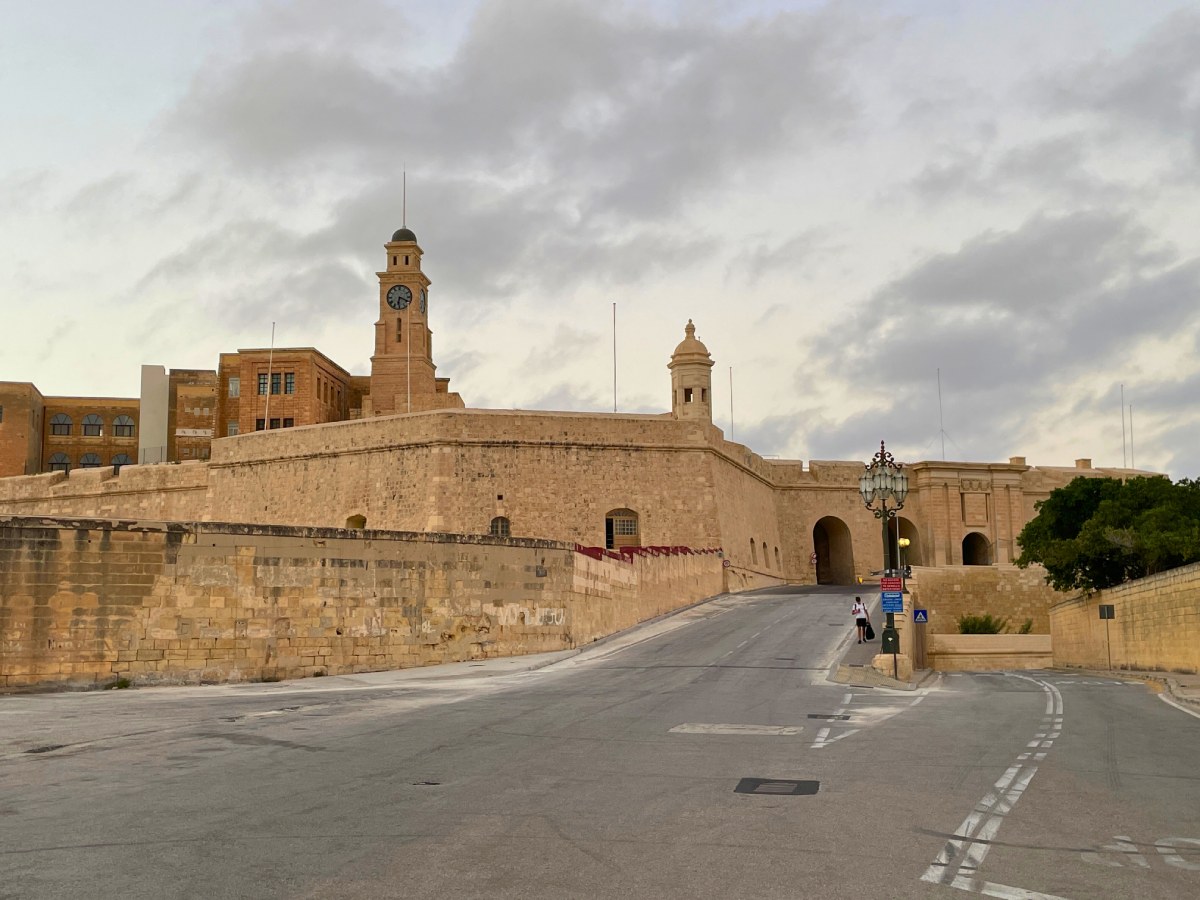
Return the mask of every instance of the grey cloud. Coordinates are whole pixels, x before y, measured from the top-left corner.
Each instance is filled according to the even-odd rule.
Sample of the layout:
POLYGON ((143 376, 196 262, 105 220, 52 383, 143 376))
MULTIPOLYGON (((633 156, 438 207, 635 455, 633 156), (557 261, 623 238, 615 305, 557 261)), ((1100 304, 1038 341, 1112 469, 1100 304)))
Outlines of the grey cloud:
POLYGON ((1196 79, 1200 72, 1200 15, 1194 10, 1181 10, 1168 17, 1122 56, 1106 54, 1070 72, 1057 75, 1040 85, 1039 89, 1047 91, 1048 105, 1054 110, 1094 114, 1107 120, 1153 127, 1159 136, 1172 140, 1190 138, 1194 151, 1200 154, 1200 99, 1195 90, 1196 79))

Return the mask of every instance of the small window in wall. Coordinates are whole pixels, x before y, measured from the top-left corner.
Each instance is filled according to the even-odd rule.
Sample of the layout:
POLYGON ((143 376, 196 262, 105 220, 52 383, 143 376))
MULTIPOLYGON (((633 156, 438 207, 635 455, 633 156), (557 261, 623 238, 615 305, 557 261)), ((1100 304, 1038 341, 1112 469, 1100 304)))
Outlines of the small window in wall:
POLYGON ((350 529, 365 529, 366 521, 366 516, 359 514, 347 517, 345 528, 350 529))
POLYGON ((779 548, 775 546, 774 550, 776 570, 781 569, 781 558, 779 548))
POLYGON ((284 376, 284 394, 295 394, 295 372, 287 372, 284 376))
POLYGON ((394 267, 397 263, 397 256, 393 254, 392 259, 392 264, 394 267))
POLYGON ((85 436, 91 436, 96 437, 101 436, 103 429, 103 421, 100 416, 94 414, 90 414, 84 417, 82 424, 82 431, 85 436))
POLYGON ((280 419, 274 417, 270 419, 270 429, 276 429, 280 428, 280 419))
POLYGON ((50 471, 61 471, 66 472, 70 470, 70 459, 66 454, 59 452, 54 454, 49 458, 48 463, 50 471))
POLYGON ((260 431, 264 430, 265 426, 265 419, 259 417, 256 421, 256 426, 255 430, 260 431))
POLYGON ((92 453, 86 453, 81 457, 80 464, 80 468, 92 468, 101 466, 101 460, 98 454, 92 453))
POLYGON ((406 254, 404 258, 405 262, 405 266, 409 265, 409 263, 410 257, 406 254))
POLYGON ((118 473, 122 466, 130 465, 132 461, 130 457, 126 454, 123 453, 117 454, 112 457, 111 464, 118 473))
POLYGON ((0 405, 0 423, 3 423, 3 405, 0 405))
POLYGON ((283 427, 286 428, 294 427, 294 418, 290 417, 285 417, 283 420, 283 427))
POLYGON ((755 540, 751 538, 750 542, 750 546, 752 557, 752 563, 756 565, 758 564, 758 558, 755 540))
POLYGON ((260 395, 267 395, 268 379, 268 373, 258 373, 258 388, 257 393, 260 395))
POLYGON ((135 430, 135 424, 132 418, 126 415, 121 415, 114 418, 113 429, 114 437, 133 437, 135 430))
POLYGON ((51 420, 51 435, 71 435, 72 419, 65 414, 60 413, 53 416, 51 420))
POLYGON ((232 420, 227 422, 227 436, 234 436, 239 434, 239 425, 238 421, 232 420))
POLYGON ((228 397, 235 398, 240 396, 240 376, 231 376, 228 380, 228 385, 227 392, 228 397))
POLYGON ((605 525, 606 549, 619 549, 623 547, 640 546, 639 518, 637 513, 629 509, 615 509, 606 514, 605 525))
POLYGON ((402 320, 399 318, 397 318, 396 323, 396 342, 398 343, 402 341, 402 320))
POLYGON ((693 402, 693 389, 689 387, 690 388, 684 388, 684 402, 689 403, 693 402))
POLYGON ((282 375, 281 373, 276 372, 270 374, 270 393, 273 395, 277 395, 281 393, 282 375))
POLYGON ((701 402, 708 403, 707 388, 701 388, 701 402))
POLYGON ((489 534, 493 536, 504 537, 510 537, 510 519, 500 516, 492 519, 489 528, 489 534))

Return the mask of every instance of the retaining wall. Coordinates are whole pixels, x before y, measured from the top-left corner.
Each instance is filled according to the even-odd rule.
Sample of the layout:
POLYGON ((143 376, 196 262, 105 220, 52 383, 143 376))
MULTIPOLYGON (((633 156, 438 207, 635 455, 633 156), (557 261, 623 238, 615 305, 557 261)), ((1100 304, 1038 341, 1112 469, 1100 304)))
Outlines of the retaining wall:
POLYGON ((123 677, 137 683, 199 683, 361 672, 572 648, 722 591, 720 552, 674 548, 619 555, 597 552, 590 556, 562 542, 464 535, 228 524, 19 517, 0 517, 0 688, 102 685, 123 677))

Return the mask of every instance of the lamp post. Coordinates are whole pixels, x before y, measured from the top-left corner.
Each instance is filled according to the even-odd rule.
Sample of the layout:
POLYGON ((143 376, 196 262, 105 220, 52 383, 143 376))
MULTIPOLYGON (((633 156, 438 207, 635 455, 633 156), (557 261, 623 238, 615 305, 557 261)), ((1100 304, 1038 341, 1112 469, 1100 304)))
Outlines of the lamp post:
POLYGON ((897 543, 898 551, 898 567, 900 571, 901 583, 901 589, 903 592, 906 573, 906 567, 904 561, 904 550, 910 546, 911 542, 909 538, 903 537, 898 537, 897 543))
MULTIPOLYGON (((907 473, 903 471, 903 465, 896 463, 892 454, 886 451, 885 442, 881 441, 880 449, 860 477, 860 493, 867 508, 872 510, 875 517, 880 519, 882 524, 883 568, 885 576, 894 574, 891 563, 891 541, 889 531, 889 522, 903 506, 909 489, 907 473), (888 500, 893 501, 893 507, 888 507, 888 500), (872 505, 878 501, 878 508, 872 505)), ((894 613, 889 611, 886 615, 886 624, 882 639, 883 649, 898 647, 898 635, 895 629, 894 613)))

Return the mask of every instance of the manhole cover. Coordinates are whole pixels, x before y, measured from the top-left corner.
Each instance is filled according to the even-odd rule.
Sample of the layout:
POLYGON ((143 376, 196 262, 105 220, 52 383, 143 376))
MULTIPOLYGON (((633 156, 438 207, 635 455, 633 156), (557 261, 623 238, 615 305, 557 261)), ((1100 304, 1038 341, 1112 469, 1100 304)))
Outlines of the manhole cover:
POLYGON ((30 754, 38 754, 50 752, 63 748, 66 745, 46 745, 26 750, 25 753, 30 754))
POLYGON ((747 794, 792 796, 817 794, 819 787, 819 781, 811 780, 797 780, 754 778, 742 778, 736 787, 734 792, 747 794))
POLYGON ((850 715, 832 714, 808 714, 808 719, 843 721, 847 721, 850 719, 850 715))

